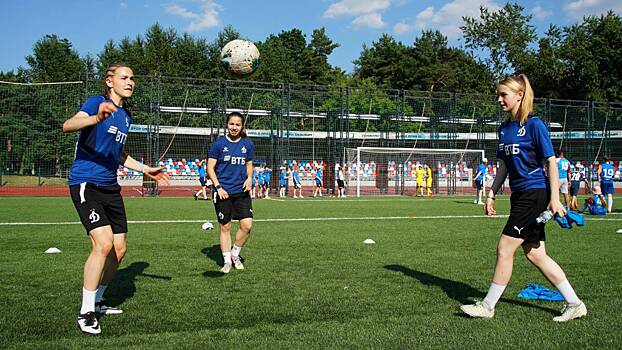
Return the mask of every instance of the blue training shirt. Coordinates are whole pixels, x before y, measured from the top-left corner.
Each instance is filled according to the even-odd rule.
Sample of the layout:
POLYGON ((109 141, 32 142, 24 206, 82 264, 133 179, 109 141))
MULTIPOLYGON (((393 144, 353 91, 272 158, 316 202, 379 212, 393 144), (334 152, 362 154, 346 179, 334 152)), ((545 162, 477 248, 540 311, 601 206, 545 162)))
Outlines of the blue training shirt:
POLYGON ((483 181, 487 170, 485 165, 482 162, 478 167, 476 175, 478 175, 475 180, 481 182, 483 181))
POLYGON ((615 168, 613 165, 605 163, 601 165, 600 179, 602 182, 613 183, 613 180, 615 172, 615 168))
POLYGON ((264 173, 264 180, 269 183, 271 179, 271 174, 272 170, 269 168, 265 168, 264 173))
POLYGON ((323 176, 321 168, 318 168, 315 174, 315 179, 321 181, 322 181, 322 176, 323 176))
POLYGON ((298 171, 294 171, 293 176, 293 180, 295 184, 301 184, 301 182, 300 175, 298 171))
POLYGON ((199 167, 199 176, 202 177, 206 177, 206 165, 207 164, 203 163, 204 164, 199 167))
MULTIPOLYGON (((70 172, 68 184, 75 185, 86 182, 99 186, 110 186, 118 184, 116 173, 126 140, 132 119, 130 112, 117 105, 117 110, 106 119, 94 125, 81 129, 76 147, 76 155, 70 172)), ((92 96, 83 104, 80 110, 90 116, 98 114, 99 105, 103 102, 113 102, 109 98, 102 96, 92 96)))
POLYGON ((558 167, 559 179, 567 179, 571 163, 565 158, 563 157, 558 159, 558 167))
POLYGON ((510 187, 512 191, 520 191, 548 187, 548 181, 544 173, 543 165, 545 160, 554 155, 553 147, 546 127, 543 121, 537 117, 530 115, 525 123, 522 127, 518 121, 510 121, 502 123, 498 131, 499 135, 499 143, 497 153, 497 157, 505 162, 508 171, 510 187))
MULTIPOLYGON (((230 194, 235 194, 244 192, 243 185, 247 178, 247 174, 246 163, 254 158, 254 147, 252 141, 248 138, 241 138, 234 142, 231 141, 225 136, 219 138, 212 144, 207 157, 218 160, 215 167, 216 177, 224 190, 230 194)), ((213 191, 217 191, 214 186, 213 191)))

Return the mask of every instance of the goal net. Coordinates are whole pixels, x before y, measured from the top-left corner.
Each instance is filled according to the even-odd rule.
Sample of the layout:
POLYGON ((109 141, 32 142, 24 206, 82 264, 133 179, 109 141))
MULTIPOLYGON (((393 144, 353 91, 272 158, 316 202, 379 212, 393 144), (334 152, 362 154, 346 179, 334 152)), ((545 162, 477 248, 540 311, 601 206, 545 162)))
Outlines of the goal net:
MULTIPOLYGON (((451 195, 473 194, 477 191, 473 188, 473 178, 476 174, 477 169, 484 157, 484 150, 446 149, 397 148, 367 147, 345 148, 345 155, 348 167, 347 181, 349 194, 358 196, 365 195, 451 195), (427 178, 431 172, 431 181, 427 178), (427 171, 428 166, 431 171, 427 171)), ((486 182, 490 183, 492 176, 496 171, 495 166, 490 166, 487 170, 486 182)))

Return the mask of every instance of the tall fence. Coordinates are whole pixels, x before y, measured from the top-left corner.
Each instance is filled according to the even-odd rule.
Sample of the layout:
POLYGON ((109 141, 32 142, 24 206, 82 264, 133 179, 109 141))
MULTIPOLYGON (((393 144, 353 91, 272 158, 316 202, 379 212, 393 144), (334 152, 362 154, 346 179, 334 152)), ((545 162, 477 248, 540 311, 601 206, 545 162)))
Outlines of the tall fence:
MULTIPOLYGON (((142 76, 137 78, 137 85, 131 101, 133 123, 125 150, 137 159, 153 165, 164 163, 187 188, 185 194, 195 185, 197 160, 204 159, 215 135, 223 133, 225 114, 231 111, 239 111, 248 116, 246 126, 256 147, 256 162, 265 164, 277 173, 280 166, 305 168, 305 176, 312 177, 313 167, 324 166, 324 188, 335 188, 336 165, 346 162, 346 149, 361 147, 385 147, 439 149, 482 149, 490 160, 496 159, 497 128, 505 116, 493 95, 440 93, 337 86, 321 86, 243 81, 222 81, 142 76)), ((77 112, 88 96, 102 93, 101 81, 85 81, 34 85, 0 83, 0 195, 22 194, 33 195, 66 194, 65 186, 74 155, 77 133, 64 134, 60 128, 63 122, 77 112)), ((622 155, 622 104, 604 102, 536 99, 534 112, 546 121, 555 147, 564 150, 569 159, 590 164, 608 154, 617 162, 622 155)), ((138 179, 139 175, 127 169, 119 168, 119 179, 138 179)), ((137 188, 133 193, 145 194, 144 189, 137 188)))

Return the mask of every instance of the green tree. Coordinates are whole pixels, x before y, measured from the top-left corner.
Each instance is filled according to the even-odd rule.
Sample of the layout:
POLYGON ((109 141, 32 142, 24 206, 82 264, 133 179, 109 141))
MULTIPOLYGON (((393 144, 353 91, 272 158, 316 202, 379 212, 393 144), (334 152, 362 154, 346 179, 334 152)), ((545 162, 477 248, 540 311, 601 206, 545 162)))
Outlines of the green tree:
POLYGON ((494 79, 498 80, 504 76, 519 71, 530 66, 533 59, 533 52, 530 46, 536 38, 535 29, 530 23, 532 16, 523 14, 524 8, 517 4, 506 3, 504 7, 494 12, 489 11, 486 7, 480 7, 480 18, 463 17, 464 25, 460 27, 463 33, 466 48, 473 50, 486 52, 488 56, 485 61, 493 73, 494 79))
POLYGON ((404 80, 406 77, 405 67, 410 64, 409 49, 404 44, 396 41, 393 37, 388 34, 383 34, 377 42, 373 42, 371 48, 364 45, 359 58, 354 61, 355 67, 354 72, 354 76, 361 80, 369 78, 378 85, 397 88, 407 88, 407 84, 404 80))
POLYGON ((599 16, 592 16, 584 18, 583 22, 564 28, 565 39, 560 49, 560 56, 567 65, 567 69, 562 86, 565 90, 564 98, 608 100, 622 101, 622 18, 611 10, 607 14, 599 16))
POLYGON ((29 80, 33 82, 52 82, 75 81, 81 78, 83 74, 83 63, 77 52, 73 48, 68 39, 62 39, 53 34, 45 36, 34 44, 33 49, 33 54, 25 57, 26 61, 30 67, 27 72, 29 80))
POLYGON ((305 50, 306 56, 304 59, 304 74, 307 81, 319 84, 326 84, 334 82, 335 75, 332 67, 328 62, 328 57, 332 54, 333 50, 339 47, 340 45, 334 42, 326 35, 324 27, 313 30, 311 41, 308 45, 308 50, 305 50))

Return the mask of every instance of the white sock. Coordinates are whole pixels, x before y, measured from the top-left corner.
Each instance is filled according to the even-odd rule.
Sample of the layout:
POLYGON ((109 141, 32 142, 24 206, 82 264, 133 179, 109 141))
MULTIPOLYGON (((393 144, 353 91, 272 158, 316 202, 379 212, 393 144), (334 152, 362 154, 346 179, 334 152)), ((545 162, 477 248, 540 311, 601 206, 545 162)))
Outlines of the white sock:
POLYGON ((242 248, 243 247, 238 246, 235 244, 234 244, 231 251, 231 255, 236 258, 238 258, 240 252, 242 248))
POLYGON ((107 285, 102 285, 100 284, 96 292, 95 299, 95 303, 97 303, 101 301, 103 297, 105 291, 107 287, 107 285))
POLYGON ((224 263, 227 264, 227 263, 230 264, 232 263, 231 256, 231 252, 223 252, 222 255, 223 255, 224 263))
POLYGON ((580 299, 578 297, 570 284, 567 279, 557 285, 556 286, 556 287, 560 292, 568 304, 578 304, 580 303, 580 299))
POLYGON ((95 310, 95 301, 96 291, 89 291, 84 288, 83 289, 82 305, 81 307, 80 314, 85 314, 89 312, 94 312, 95 310))
POLYGON ((199 191, 195 193, 195 197, 198 197, 201 193, 202 195, 202 190, 199 190, 199 191))
POLYGON ((608 212, 611 212, 612 210, 613 199, 611 195, 608 195, 607 198, 607 204, 608 212))
POLYGON ((494 308, 496 304, 505 290, 506 286, 496 284, 493 282, 490 286, 489 290, 485 298, 484 297, 484 302, 486 302, 486 304, 492 308, 494 308))

